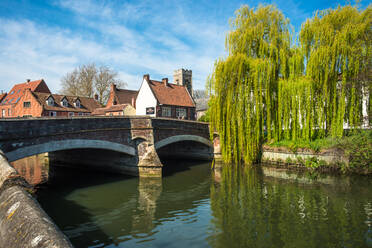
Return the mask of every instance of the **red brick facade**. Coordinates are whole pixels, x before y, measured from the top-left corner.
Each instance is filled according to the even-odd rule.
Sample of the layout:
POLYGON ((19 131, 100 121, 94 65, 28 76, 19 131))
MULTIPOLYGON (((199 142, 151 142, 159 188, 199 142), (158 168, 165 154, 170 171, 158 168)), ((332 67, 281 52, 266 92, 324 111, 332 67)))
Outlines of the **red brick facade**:
POLYGON ((1 101, 0 108, 0 118, 23 117, 60 116, 66 117, 88 115, 89 115, 97 108, 101 107, 99 103, 93 98, 68 96, 53 94, 50 93, 49 89, 44 80, 36 81, 15 85, 7 96, 1 101), (53 98, 53 104, 47 103, 49 98, 53 98), (63 105, 63 101, 66 101, 66 106, 63 105), (77 101, 79 105, 75 105, 77 101))

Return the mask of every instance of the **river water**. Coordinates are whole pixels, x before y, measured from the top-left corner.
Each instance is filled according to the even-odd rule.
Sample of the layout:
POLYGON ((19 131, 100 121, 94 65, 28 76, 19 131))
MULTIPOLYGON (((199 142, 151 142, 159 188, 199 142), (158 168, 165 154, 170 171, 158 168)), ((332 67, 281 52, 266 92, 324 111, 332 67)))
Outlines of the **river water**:
POLYGON ((71 241, 75 247, 179 247, 297 247, 372 247, 372 183, 369 177, 326 177, 313 180, 314 175, 301 176, 271 169, 251 169, 228 166, 212 171, 210 163, 189 164, 173 161, 165 165, 166 175, 161 179, 143 179, 128 177, 64 170, 49 187, 39 189, 37 196, 42 206, 71 241))

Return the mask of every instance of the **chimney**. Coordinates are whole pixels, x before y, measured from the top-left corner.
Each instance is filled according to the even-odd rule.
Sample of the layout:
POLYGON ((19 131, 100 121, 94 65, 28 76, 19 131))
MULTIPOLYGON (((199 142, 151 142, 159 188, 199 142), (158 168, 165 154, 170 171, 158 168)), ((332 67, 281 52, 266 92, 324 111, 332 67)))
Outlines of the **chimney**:
POLYGON ((27 83, 31 82, 30 81, 30 79, 26 79, 27 83))
POLYGON ((148 74, 146 74, 142 77, 145 79, 149 82, 150 80, 150 75, 148 74))
POLYGON ((168 78, 163 78, 162 81, 165 86, 169 85, 168 84, 168 78))
POLYGON ((95 94, 94 97, 95 100, 98 101, 98 94, 95 94))
POLYGON ((114 92, 116 89, 116 85, 113 83, 111 83, 111 92, 114 92))

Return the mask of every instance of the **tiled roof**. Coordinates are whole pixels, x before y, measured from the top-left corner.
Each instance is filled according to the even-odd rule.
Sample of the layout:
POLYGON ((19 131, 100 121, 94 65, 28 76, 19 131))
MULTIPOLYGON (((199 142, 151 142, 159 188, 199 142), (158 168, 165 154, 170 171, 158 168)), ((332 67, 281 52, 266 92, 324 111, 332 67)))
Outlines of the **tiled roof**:
POLYGON ((117 105, 112 105, 111 107, 99 108, 95 109, 93 113, 92 111, 92 115, 98 115, 105 114, 107 112, 113 112, 122 111, 130 104, 121 104, 117 105))
POLYGON ((121 89, 116 88, 115 93, 115 99, 117 102, 117 104, 132 104, 132 100, 134 97, 134 103, 136 99, 138 94, 138 91, 131 90, 121 89))
POLYGON ((96 108, 100 108, 101 106, 97 101, 92 98, 85 97, 69 96, 54 94, 43 93, 37 92, 32 92, 32 93, 42 106, 43 106, 44 110, 57 111, 79 112, 93 112, 96 108), (50 95, 54 98, 54 104, 53 106, 49 106, 46 102, 50 95), (65 96, 68 102, 68 107, 62 106, 61 101, 65 96), (81 108, 75 107, 75 105, 74 104, 77 99, 79 99, 81 104, 81 108))
POLYGON ((26 89, 30 89, 32 91, 51 93, 49 89, 42 78, 41 80, 32 81, 14 85, 7 95, 1 102, 2 105, 6 105, 13 104, 17 103, 23 95, 26 89))
POLYGON ((172 105, 188 107, 195 107, 195 104, 193 100, 187 90, 185 86, 168 83, 166 85, 162 82, 157 81, 153 80, 150 80, 149 84, 156 98, 159 102, 161 104, 168 105, 172 105))

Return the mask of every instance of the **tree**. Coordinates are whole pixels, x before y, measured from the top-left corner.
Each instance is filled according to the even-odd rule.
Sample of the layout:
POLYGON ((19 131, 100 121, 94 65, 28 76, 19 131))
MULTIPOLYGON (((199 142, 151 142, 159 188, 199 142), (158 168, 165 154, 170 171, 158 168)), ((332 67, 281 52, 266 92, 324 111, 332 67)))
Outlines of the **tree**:
POLYGON ((118 73, 110 69, 109 67, 105 66, 101 66, 95 76, 94 83, 95 88, 100 100, 100 104, 105 104, 107 101, 109 97, 110 89, 110 84, 114 84, 119 88, 123 88, 125 85, 125 83, 119 79, 117 79, 118 73))
MULTIPOLYGON (((264 138, 278 141, 282 139, 307 140, 328 136, 337 137, 342 136, 345 121, 353 128, 361 126, 363 96, 372 94, 371 72, 372 32, 372 8, 370 4, 363 12, 354 6, 349 5, 317 12, 313 18, 307 20, 302 26, 299 38, 299 47, 290 45, 289 21, 273 5, 260 6, 255 10, 244 6, 236 12, 236 16, 231 22, 231 29, 226 38, 226 47, 228 51, 228 57, 215 62, 214 71, 207 81, 210 96, 211 116, 211 132, 215 131, 219 132, 223 157, 225 161, 230 161, 251 163, 259 159, 260 145, 264 138)), ((369 99, 369 110, 371 113, 371 103, 369 99)))
POLYGON ((267 136, 270 140, 277 130, 276 108, 277 108, 276 94, 279 77, 287 78, 289 74, 288 67, 288 60, 290 53, 290 45, 289 22, 276 7, 269 5, 267 6, 260 6, 255 10, 245 6, 236 11, 235 18, 231 20, 231 29, 226 38, 226 48, 228 52, 228 57, 215 62, 214 70, 207 83, 207 87, 210 91, 211 96, 210 101, 211 133, 215 130, 220 134, 221 150, 223 158, 227 162, 233 161, 251 163, 258 158, 259 147, 264 135, 264 122, 266 127, 267 136))
POLYGON ((202 90, 198 89, 197 90, 193 90, 193 95, 194 99, 199 99, 208 98, 208 94, 207 94, 206 90, 202 90))
POLYGON ((314 92, 319 98, 324 107, 317 108, 321 114, 323 130, 329 131, 331 136, 340 138, 343 134, 343 127, 344 121, 347 121, 351 127, 356 127, 360 125, 362 114, 361 107, 365 91, 371 91, 371 74, 372 33, 371 29, 372 17, 372 8, 370 4, 364 11, 360 11, 357 7, 349 5, 317 12, 313 18, 306 21, 303 25, 300 32, 300 37, 301 47, 306 57, 307 64, 306 69, 306 74, 314 83, 314 92))
POLYGON ((113 83, 122 88, 125 87, 126 84, 118 78, 118 73, 112 70, 106 66, 100 66, 98 69, 93 62, 92 64, 83 65, 76 68, 71 72, 66 74, 61 80, 62 84, 62 88, 61 93, 67 95, 83 96, 88 97, 93 97, 94 94, 98 94, 99 98, 99 101, 102 105, 105 104, 108 98, 110 90, 110 84, 113 83))

